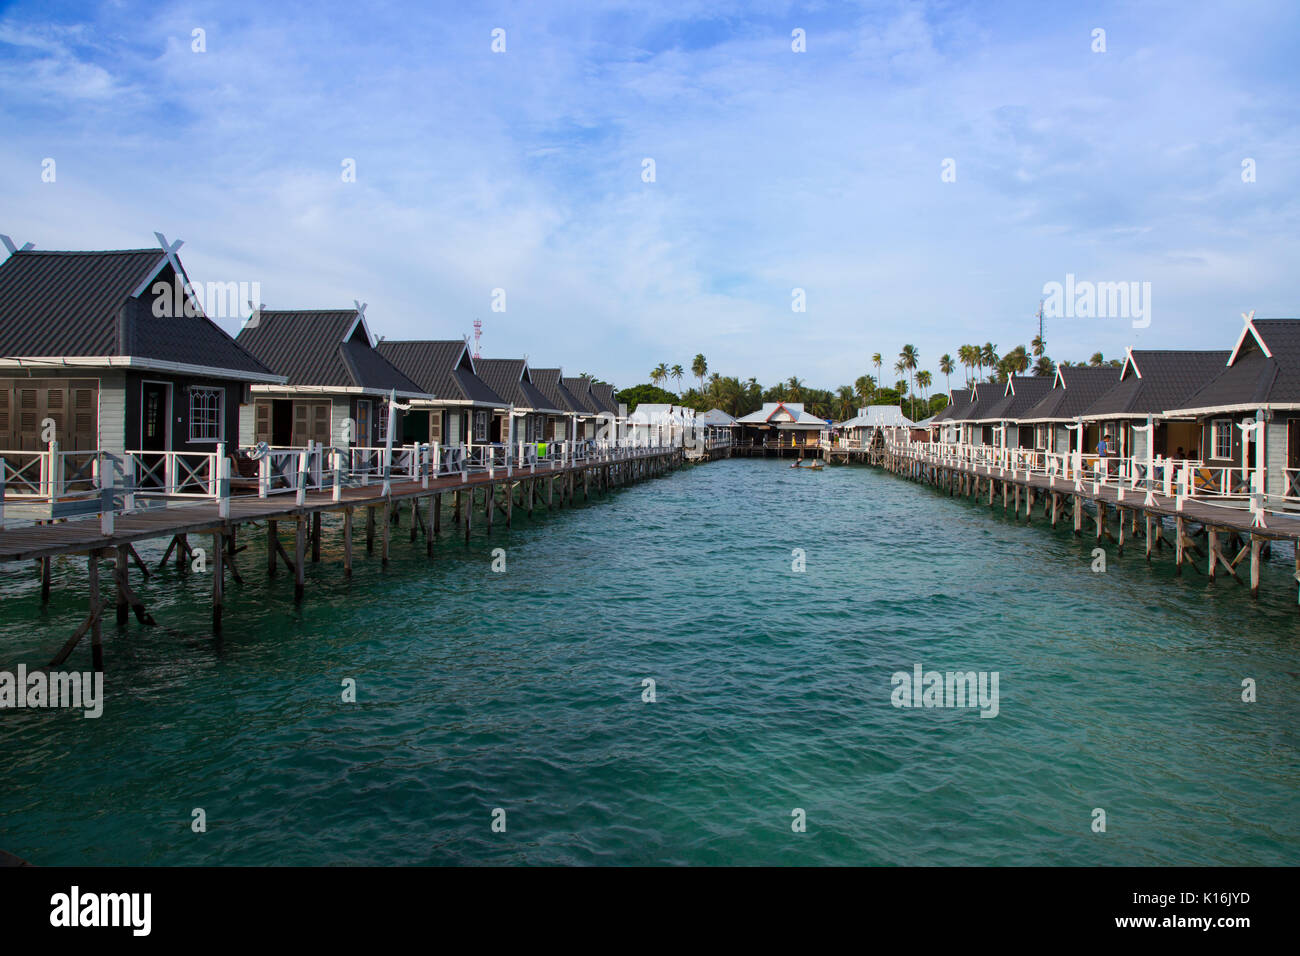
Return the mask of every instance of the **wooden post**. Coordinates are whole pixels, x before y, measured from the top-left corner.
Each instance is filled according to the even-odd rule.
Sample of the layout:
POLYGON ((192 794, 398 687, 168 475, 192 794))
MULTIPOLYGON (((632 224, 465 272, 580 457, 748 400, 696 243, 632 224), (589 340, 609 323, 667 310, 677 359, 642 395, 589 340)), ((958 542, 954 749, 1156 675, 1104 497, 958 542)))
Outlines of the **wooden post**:
POLYGON ((305 553, 306 517, 301 514, 297 516, 295 528, 295 560, 294 564, 295 580, 295 601, 301 601, 305 590, 305 553))
POLYGON ((1119 536, 1117 544, 1117 554, 1123 555, 1125 540, 1125 521, 1124 510, 1121 508, 1117 508, 1118 514, 1118 518, 1119 536))
POLYGON ((1251 550, 1250 558, 1251 562, 1250 575, 1250 590, 1252 599, 1258 597, 1260 582, 1261 548, 1264 540, 1252 533, 1250 546, 1251 550))
POLYGON ((434 527, 435 521, 435 507, 436 495, 429 495, 426 500, 426 515, 425 528, 426 554, 429 558, 433 556, 434 527))
POLYGON ((352 574, 352 542, 353 520, 353 508, 349 507, 344 509, 344 568, 345 576, 350 577, 352 574))
POLYGON ((514 501, 515 488, 508 485, 506 499, 506 525, 507 529, 512 528, 512 516, 514 501))
POLYGON ((373 554, 375 533, 375 511, 374 506, 368 505, 366 511, 366 548, 367 554, 373 554))
POLYGON ((433 497, 432 511, 433 513, 433 533, 436 537, 440 533, 441 527, 441 515, 442 511, 441 504, 441 493, 436 493, 433 497))
POLYGON ((98 550, 92 550, 88 557, 89 601, 92 641, 92 660, 94 672, 103 672, 102 634, 101 625, 101 608, 99 588, 99 569, 98 565, 100 554, 98 550))
POLYGON ((1176 575, 1181 576, 1185 549, 1184 543, 1185 539, 1185 518, 1180 514, 1176 516, 1176 575))
POLYGON ((381 567, 387 567, 389 563, 390 551, 391 525, 391 519, 392 507, 390 501, 386 499, 383 506, 383 528, 381 548, 381 567))
POLYGON ((220 530, 213 532, 213 549, 211 573, 213 577, 212 586, 212 611, 214 631, 220 632, 222 625, 224 594, 224 544, 220 530))
POLYGON ((1081 536, 1083 524, 1083 504, 1081 495, 1076 494, 1072 496, 1073 498, 1073 532, 1076 537, 1081 536))
POLYGON ((465 509, 464 520, 464 540, 467 545, 469 541, 471 532, 473 508, 473 489, 470 488, 468 505, 465 509))
POLYGON ((1144 512, 1144 519, 1145 523, 1144 527, 1145 537, 1145 554, 1147 562, 1150 563, 1154 545, 1153 538, 1153 518, 1149 512, 1144 512))
POLYGON ((486 522, 486 531, 490 534, 492 530, 493 526, 495 506, 495 484, 489 483, 484 490, 484 507, 486 522))
POLYGON ((126 593, 128 558, 126 546, 119 545, 116 550, 116 564, 115 568, 116 590, 116 622, 119 627, 125 626, 127 622, 129 613, 126 593))
POLYGON ((321 513, 318 511, 313 513, 312 518, 312 540, 311 559, 313 563, 319 563, 321 551, 321 528, 322 518, 321 513))
POLYGON ((51 577, 51 557, 40 558, 41 604, 47 604, 49 600, 51 577))
POLYGON ((418 514, 418 505, 419 503, 417 498, 411 498, 409 503, 410 511, 409 521, 410 525, 409 539, 411 543, 415 543, 417 536, 418 514))
POLYGON ((461 490, 457 489, 454 493, 453 504, 453 515, 454 523, 459 525, 461 520, 462 494, 461 490))
POLYGON ((1057 527, 1059 512, 1060 495, 1053 490, 1050 494, 1051 516, 1051 526, 1053 529, 1057 527))
POLYGON ((1216 528, 1212 526, 1207 526, 1208 580, 1213 583, 1216 579, 1216 569, 1218 553, 1218 533, 1216 528))

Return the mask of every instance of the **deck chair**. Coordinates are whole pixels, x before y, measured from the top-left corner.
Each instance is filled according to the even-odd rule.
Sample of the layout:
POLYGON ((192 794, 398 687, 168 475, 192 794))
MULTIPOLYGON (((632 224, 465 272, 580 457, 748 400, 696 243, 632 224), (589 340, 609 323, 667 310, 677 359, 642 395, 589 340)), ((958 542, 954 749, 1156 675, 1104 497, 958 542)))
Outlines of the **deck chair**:
POLYGON ((1202 466, 1194 470, 1193 477, 1193 483, 1196 490, 1214 494, 1222 494, 1225 490, 1219 481, 1209 469, 1202 466))

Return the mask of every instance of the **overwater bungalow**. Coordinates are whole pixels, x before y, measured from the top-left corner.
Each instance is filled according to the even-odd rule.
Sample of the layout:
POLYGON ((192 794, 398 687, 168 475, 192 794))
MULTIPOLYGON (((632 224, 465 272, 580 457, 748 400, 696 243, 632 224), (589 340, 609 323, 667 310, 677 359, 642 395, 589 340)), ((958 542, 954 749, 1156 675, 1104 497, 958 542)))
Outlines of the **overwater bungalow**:
POLYGON ((972 385, 970 400, 963 408, 955 409, 949 420, 958 426, 957 433, 957 442, 967 445, 994 445, 995 439, 994 423, 985 421, 991 410, 1006 398, 1006 388, 1003 384, 991 382, 977 382, 972 385))
POLYGON ((695 425, 701 429, 703 438, 707 441, 733 441, 739 429, 736 418, 720 408, 715 408, 702 413, 698 413, 695 417, 695 425))
MULTIPOLYGON (((1076 425, 1080 417, 1119 380, 1119 371, 1111 366, 1058 366, 1047 393, 1021 416, 1019 427, 1033 430, 1032 448, 1044 452, 1063 455, 1079 449, 1076 425)), ((1096 450, 1099 428, 1094 421, 1091 426, 1085 428, 1082 450, 1096 450)))
POLYGON ((24 247, 0 263, 0 456, 4 456, 10 494, 23 488, 40 454, 50 455, 51 442, 62 457, 54 470, 70 479, 79 472, 85 479, 102 452, 121 467, 126 452, 145 452, 136 480, 150 484, 149 470, 171 453, 212 453, 222 441, 233 451, 239 439, 239 407, 249 400, 249 386, 280 384, 283 380, 207 317, 173 246, 169 248, 97 251, 39 251, 24 247))
POLYGON ((953 443, 958 441, 961 428, 956 417, 970 406, 973 394, 972 389, 952 389, 949 394, 949 404, 933 416, 931 423, 934 441, 953 443))
POLYGON ((1106 434, 1116 443, 1116 454, 1122 457, 1146 458, 1200 459, 1201 429, 1191 417, 1170 417, 1164 410, 1177 407, 1224 368, 1230 354, 1226 351, 1129 350, 1117 381, 1079 414, 1085 426, 1084 450, 1096 449, 1100 432, 1106 434), (1148 449, 1147 424, 1152 426, 1154 440, 1148 449))
MULTIPOLYGON (((529 442, 563 440, 567 437, 568 418, 564 409, 559 408, 539 390, 533 381, 530 368, 526 359, 477 359, 474 364, 479 376, 491 390, 513 407, 517 419, 514 432, 515 440, 529 442)), ((486 443, 491 433, 489 424, 476 418, 472 439, 474 443, 486 443)), ((500 434, 504 435, 508 431, 503 423, 497 426, 500 434)))
POLYGON ((647 446, 659 444, 680 445, 687 435, 694 433, 696 413, 694 409, 674 404, 652 403, 640 403, 627 417, 628 433, 637 446, 647 446))
POLYGON ((402 442, 436 442, 448 448, 466 445, 474 430, 485 435, 488 443, 501 443, 504 415, 510 404, 492 390, 477 374, 474 360, 465 340, 381 340, 377 347, 379 353, 411 379, 429 397, 416 400, 404 420, 402 442))
MULTIPOLYGON (((253 402, 241 410, 241 444, 250 445, 263 442, 273 447, 305 447, 309 442, 339 448, 376 448, 388 441, 389 397, 395 392, 399 405, 430 396, 375 349, 362 309, 338 310, 263 310, 250 316, 235 341, 286 381, 282 384, 257 384, 252 387, 253 402)), ((403 427, 403 411, 394 410, 397 426, 392 443, 399 445, 403 427)))
POLYGON ((594 413, 565 386, 562 368, 531 368, 533 382, 546 398, 554 405, 565 412, 562 438, 575 440, 584 437, 583 420, 589 417, 594 417, 594 413))
POLYGON ((1004 386, 1001 398, 997 399, 981 390, 983 400, 968 416, 969 422, 979 428, 983 444, 1014 449, 1034 449, 1034 430, 1032 425, 1021 423, 1020 419, 1042 399, 1052 387, 1052 379, 1046 376, 1009 376, 1004 386))
POLYGON ((1254 490, 1254 474, 1264 473, 1263 492, 1271 498, 1300 503, 1300 319, 1254 319, 1252 315, 1246 321, 1236 343, 1218 374, 1180 401, 1165 409, 1165 417, 1191 420, 1199 431, 1200 457, 1204 465, 1195 476, 1198 486, 1214 493, 1244 494, 1254 490))
POLYGON ((738 418, 736 422, 741 428, 742 438, 756 444, 795 448, 814 448, 819 446, 821 432, 829 427, 827 422, 805 410, 803 403, 789 402, 766 402, 759 410, 738 418))
POLYGON ((592 381, 583 375, 573 377, 562 377, 561 382, 568 391, 586 411, 578 415, 580 428, 579 437, 585 439, 595 439, 599 432, 599 417, 601 410, 600 403, 591 390, 592 381))
POLYGON ((864 449, 879 445, 886 441, 905 441, 912 423, 897 405, 872 405, 860 409, 855 417, 839 423, 834 427, 851 446, 864 449))

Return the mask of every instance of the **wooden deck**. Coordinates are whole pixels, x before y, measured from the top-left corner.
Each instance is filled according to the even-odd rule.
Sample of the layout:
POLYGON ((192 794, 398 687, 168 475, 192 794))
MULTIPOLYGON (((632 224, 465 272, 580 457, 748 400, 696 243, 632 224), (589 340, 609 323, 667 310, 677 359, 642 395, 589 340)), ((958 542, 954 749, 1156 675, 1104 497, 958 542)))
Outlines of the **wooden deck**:
POLYGON ((1262 558, 1268 555, 1272 541, 1286 541, 1297 547, 1293 579, 1300 584, 1300 515, 1268 511, 1262 525, 1243 501, 1217 503, 1210 499, 1186 497, 1181 500, 1143 489, 1122 489, 1114 484, 1098 485, 1090 480, 1076 481, 990 465, 934 460, 893 448, 873 455, 872 462, 907 478, 940 488, 947 493, 984 501, 994 508, 999 497, 1004 510, 1018 516, 1031 521, 1036 506, 1054 528, 1063 517, 1072 521, 1075 535, 1082 535, 1088 523, 1098 542, 1115 541, 1121 553, 1127 543, 1143 542, 1148 562, 1156 551, 1171 546, 1178 575, 1198 557, 1205 559, 1208 578, 1214 581, 1221 571, 1245 584, 1236 569, 1249 556, 1249 585, 1252 596, 1258 596, 1262 558), (1165 536, 1166 525, 1173 525, 1173 540, 1165 536))
POLYGON ((115 515, 112 530, 106 534, 98 517, 0 529, 0 564, 33 560, 39 564, 41 599, 49 600, 51 558, 62 555, 87 555, 88 615, 47 666, 60 666, 85 636, 90 634, 94 669, 103 669, 101 628, 104 606, 100 591, 100 563, 107 558, 115 558, 112 574, 118 626, 125 625, 132 611, 143 625, 155 623, 129 582, 133 565, 146 580, 151 572, 133 547, 137 542, 171 537, 160 566, 174 554, 178 566, 187 565, 197 553, 187 540, 190 535, 211 534, 213 547, 202 556, 212 581, 212 619, 215 632, 221 627, 227 577, 243 581, 235 560, 240 526, 253 522, 263 523, 267 539, 266 574, 273 577, 282 564, 294 575, 296 600, 304 598, 306 565, 321 560, 322 514, 341 512, 343 575, 352 574, 355 514, 363 515, 366 553, 378 548, 383 565, 388 565, 396 508, 409 508, 409 537, 414 543, 422 532, 429 557, 442 528, 445 495, 451 499, 451 518, 468 542, 477 509, 488 531, 501 514, 509 528, 515 509, 562 507, 621 486, 666 473, 683 463, 682 449, 654 449, 618 457, 589 459, 558 467, 521 468, 508 475, 504 469, 390 483, 386 494, 382 483, 341 487, 336 501, 334 489, 304 492, 301 504, 293 492, 265 497, 231 497, 224 517, 217 502, 145 508, 115 515), (293 526, 292 554, 280 538, 280 523, 293 526))

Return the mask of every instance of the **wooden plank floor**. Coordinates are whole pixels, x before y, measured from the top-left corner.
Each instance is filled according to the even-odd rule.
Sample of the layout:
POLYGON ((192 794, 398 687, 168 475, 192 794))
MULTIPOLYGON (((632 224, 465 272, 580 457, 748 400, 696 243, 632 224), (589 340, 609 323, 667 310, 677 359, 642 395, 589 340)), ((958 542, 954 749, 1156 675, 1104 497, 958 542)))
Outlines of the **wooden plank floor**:
POLYGON ((1160 516, 1175 517, 1179 516, 1199 524, 1206 524, 1264 538, 1295 541, 1300 540, 1300 514, 1293 516, 1269 512, 1265 518, 1268 528, 1254 528, 1254 517, 1240 500, 1236 506, 1218 505, 1194 498, 1186 498, 1180 512, 1175 499, 1155 492, 1152 505, 1144 505, 1145 491, 1126 490, 1122 502, 1115 486, 1103 486, 1094 494, 1092 481, 1084 479, 1078 492, 1074 487, 1074 481, 1038 475, 1026 476, 1022 469, 1014 479, 1010 470, 1004 472, 996 466, 921 462, 928 468, 937 468, 1035 489, 1042 492, 1054 492, 1065 495, 1079 494, 1087 501, 1104 503, 1109 507, 1121 507, 1160 516))
POLYGON ((523 467, 508 478, 503 467, 490 476, 485 472, 471 473, 465 482, 459 475, 430 480, 427 488, 419 481, 393 482, 386 500, 380 481, 366 486, 344 486, 336 503, 331 489, 306 493, 304 505, 298 507, 294 493, 280 492, 265 498, 231 497, 228 518, 222 518, 214 502, 151 508, 116 516, 113 535, 102 535, 98 517, 57 523, 0 529, 0 563, 87 552, 177 534, 199 533, 253 520, 280 519, 353 507, 365 507, 460 490, 582 473, 590 470, 666 457, 662 452, 604 461, 593 460, 560 469, 539 465, 535 472, 523 467))

